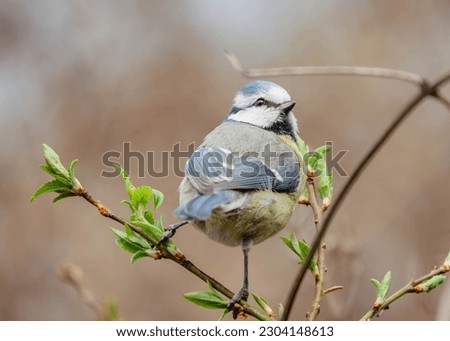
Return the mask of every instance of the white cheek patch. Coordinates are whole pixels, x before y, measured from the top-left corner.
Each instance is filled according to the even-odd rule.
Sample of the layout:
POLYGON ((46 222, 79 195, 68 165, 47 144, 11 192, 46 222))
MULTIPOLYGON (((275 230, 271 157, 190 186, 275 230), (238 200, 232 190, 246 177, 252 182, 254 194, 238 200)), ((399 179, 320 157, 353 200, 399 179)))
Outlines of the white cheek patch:
MULTIPOLYGON (((242 109, 228 116, 229 120, 251 124, 263 128, 270 128, 276 123, 281 122, 286 118, 277 107, 278 105, 291 100, 290 96, 285 89, 273 83, 269 86, 265 85, 258 89, 254 89, 250 92, 238 92, 233 101, 233 108, 242 109), (269 102, 269 106, 261 106, 255 107, 254 104, 259 98, 262 98, 269 102)), ((288 122, 294 132, 297 131, 297 123, 292 113, 289 113, 288 122)))
POLYGON ((263 109, 260 107, 249 107, 229 116, 228 119, 235 121, 240 122, 248 123, 262 128, 267 128, 271 126, 278 120, 279 116, 279 112, 272 110, 271 108, 263 109))

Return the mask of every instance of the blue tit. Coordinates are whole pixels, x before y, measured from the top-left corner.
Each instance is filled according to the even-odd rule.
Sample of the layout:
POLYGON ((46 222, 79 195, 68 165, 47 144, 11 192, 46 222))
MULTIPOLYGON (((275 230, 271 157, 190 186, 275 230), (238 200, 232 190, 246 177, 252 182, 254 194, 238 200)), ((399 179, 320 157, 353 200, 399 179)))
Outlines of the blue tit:
POLYGON ((234 97, 232 108, 224 122, 207 135, 201 145, 187 161, 185 169, 185 176, 180 185, 180 205, 173 213, 184 220, 169 227, 162 238, 162 242, 173 236, 177 228, 189 223, 214 240, 229 246, 242 246, 244 257, 244 279, 242 287, 229 302, 228 308, 233 308, 235 303, 248 298, 248 253, 251 246, 257 244, 274 235, 286 226, 295 208, 304 182, 301 170, 301 155, 297 145, 298 127, 292 110, 295 104, 286 90, 273 82, 257 80, 249 83, 241 88, 234 97))

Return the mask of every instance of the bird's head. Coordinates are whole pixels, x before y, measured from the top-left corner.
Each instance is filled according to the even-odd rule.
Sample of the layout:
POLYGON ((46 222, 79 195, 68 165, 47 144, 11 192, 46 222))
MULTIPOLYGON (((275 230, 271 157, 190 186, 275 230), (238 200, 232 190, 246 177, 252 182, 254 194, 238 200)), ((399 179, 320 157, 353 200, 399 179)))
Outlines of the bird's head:
POLYGON ((269 81, 256 80, 247 84, 240 89, 235 96, 233 102, 233 106, 226 120, 247 123, 253 125, 280 135, 289 135, 296 141, 297 129, 297 122, 291 110, 295 105, 287 91, 279 85, 269 81))

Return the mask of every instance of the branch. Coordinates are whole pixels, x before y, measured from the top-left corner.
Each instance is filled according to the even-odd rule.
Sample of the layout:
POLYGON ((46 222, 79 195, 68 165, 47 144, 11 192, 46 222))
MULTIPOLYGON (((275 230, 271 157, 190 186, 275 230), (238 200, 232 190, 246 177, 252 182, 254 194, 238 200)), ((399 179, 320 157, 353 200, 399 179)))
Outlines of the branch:
POLYGON ((288 76, 300 76, 335 75, 359 76, 368 77, 373 77, 393 79, 413 84, 418 86, 423 89, 428 88, 428 83, 425 78, 417 74, 401 70, 372 67, 350 66, 307 66, 285 67, 264 68, 260 69, 256 68, 244 68, 238 58, 230 52, 225 50, 226 57, 235 69, 244 76, 252 78, 259 77, 288 76))
POLYGON ((436 99, 440 101, 442 105, 444 105, 450 112, 450 101, 448 100, 440 94, 438 93, 440 92, 436 92, 436 94, 431 95, 434 96, 436 99))
MULTIPOLYGON (((371 310, 368 311, 361 319, 361 321, 369 321, 374 317, 379 316, 385 310, 389 308, 389 305, 405 295, 411 293, 418 293, 427 292, 433 289, 435 287, 426 287, 425 282, 431 279, 436 276, 442 275, 450 271, 450 261, 446 261, 443 265, 438 268, 436 268, 428 274, 417 279, 413 280, 408 283, 402 288, 393 294, 389 297, 381 304, 375 303, 371 310)), ((438 286, 442 281, 437 284, 438 286)), ((442 280, 439 277, 438 280, 442 280)))
MULTIPOLYGON (((42 147, 45 163, 41 168, 55 179, 43 184, 32 194, 30 201, 34 201, 38 197, 45 193, 53 192, 59 194, 53 199, 54 203, 65 198, 78 196, 83 198, 97 209, 101 215, 117 222, 125 227, 125 231, 113 230, 119 246, 126 251, 132 253, 132 262, 143 257, 150 257, 156 260, 163 258, 172 260, 196 276, 230 299, 235 295, 230 290, 198 268, 184 256, 172 241, 169 240, 159 247, 159 242, 163 233, 162 221, 158 220, 155 225, 152 211, 146 209, 153 197, 153 208, 157 209, 163 201, 162 193, 147 186, 134 187, 127 174, 118 166, 120 173, 124 179, 126 189, 131 200, 121 201, 129 206, 133 213, 130 217, 131 222, 116 215, 98 200, 93 197, 82 185, 79 180, 75 177, 74 168, 78 160, 72 160, 66 168, 61 162, 59 155, 44 143, 42 147)), ((268 320, 269 318, 251 307, 245 301, 239 301, 239 313, 251 315, 260 320, 268 320)))
MULTIPOLYGON (((323 245, 318 249, 317 262, 317 266, 318 270, 315 276, 315 291, 314 298, 312 306, 312 311, 307 314, 307 318, 310 322, 316 320, 320 312, 320 302, 323 295, 323 287, 325 271, 325 244, 321 244, 323 245)), ((313 211, 315 221, 316 231, 317 235, 320 231, 322 222, 323 212, 323 208, 319 205, 318 200, 316 194, 316 190, 314 182, 314 174, 308 174, 307 183, 307 187, 310 197, 309 203, 313 211)))
POLYGON ((377 153, 385 144, 400 125, 417 106, 420 103, 428 96, 436 97, 441 100, 443 99, 438 92, 439 88, 450 80, 450 74, 447 74, 433 84, 429 87, 422 87, 420 92, 410 101, 378 139, 367 153, 358 164, 354 172, 353 172, 341 191, 334 201, 334 205, 331 206, 323 222, 322 228, 318 234, 302 267, 296 277, 290 290, 285 306, 284 314, 282 320, 287 320, 289 316, 299 288, 303 280, 308 269, 307 265, 312 259, 316 250, 320 247, 320 242, 328 229, 329 225, 341 206, 350 191, 366 167, 373 159, 377 153))
MULTIPOLYGON (((230 299, 234 296, 234 293, 227 288, 222 284, 201 270, 190 261, 180 252, 179 252, 174 256, 165 249, 161 247, 159 256, 157 255, 154 259, 162 258, 169 259, 180 265, 191 273, 205 282, 209 282, 212 287, 230 299)), ((116 215, 99 201, 90 195, 83 187, 78 195, 85 199, 91 204, 96 207, 101 215, 111 219, 123 225, 127 225, 135 232, 150 242, 150 244, 155 245, 155 241, 149 238, 147 234, 140 228, 120 217, 116 215)), ((268 317, 251 307, 245 302, 239 302, 242 307, 242 312, 252 316, 259 320, 269 320, 268 317)))
POLYGON ((329 288, 325 290, 324 290, 322 295, 324 296, 329 293, 340 290, 344 288, 343 286, 333 286, 329 288))
POLYGON ((107 317, 105 313, 105 310, 99 302, 95 298, 93 292, 86 288, 83 282, 83 272, 81 268, 71 263, 63 263, 59 266, 57 274, 60 280, 66 283, 75 289, 81 298, 84 303, 94 312, 98 320, 107 320, 107 317))

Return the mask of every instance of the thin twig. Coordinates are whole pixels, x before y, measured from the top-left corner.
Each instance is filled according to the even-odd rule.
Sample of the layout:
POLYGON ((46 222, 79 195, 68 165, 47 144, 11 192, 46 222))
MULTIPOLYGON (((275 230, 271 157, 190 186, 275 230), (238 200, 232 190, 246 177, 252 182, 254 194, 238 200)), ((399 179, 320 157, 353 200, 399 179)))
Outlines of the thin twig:
POLYGON ((253 78, 258 77, 289 76, 306 76, 329 75, 341 75, 356 76, 373 77, 393 79, 414 84, 422 88, 427 88, 428 86, 427 80, 418 74, 400 70, 374 67, 350 66, 305 66, 285 67, 263 68, 244 68, 238 58, 230 52, 225 50, 226 56, 233 67, 244 76, 253 78))
MULTIPOLYGON (((314 298, 312 306, 312 311, 307 314, 307 319, 311 321, 316 320, 320 312, 320 305, 321 299, 323 295, 323 287, 325 271, 325 244, 323 244, 318 250, 317 260, 317 264, 318 270, 315 276, 315 291, 314 298)), ((316 233, 319 234, 321 227, 323 214, 323 210, 321 206, 318 201, 316 194, 316 190, 314 182, 314 174, 308 174, 307 183, 307 189, 308 189, 310 198, 309 203, 313 211, 315 222, 316 229, 316 233)))
POLYGON ((332 292, 340 290, 344 288, 343 286, 333 286, 327 289, 323 290, 322 295, 324 296, 332 292))
POLYGON ((82 269, 74 264, 70 263, 63 263, 59 266, 57 274, 60 280, 68 284, 74 288, 77 292, 81 298, 84 303, 94 312, 98 320, 106 320, 105 310, 99 302, 95 298, 93 293, 84 285, 83 280, 83 273, 82 269))
POLYGON ((351 175, 349 179, 345 184, 343 188, 335 199, 324 219, 322 227, 313 244, 307 257, 302 267, 296 277, 288 295, 282 320, 288 319, 299 288, 308 269, 307 265, 312 259, 316 250, 319 246, 321 240, 327 231, 330 223, 338 211, 350 191, 366 167, 381 148, 388 140, 400 125, 419 103, 421 103, 426 97, 431 96, 435 97, 440 87, 450 80, 450 74, 446 74, 431 86, 421 91, 410 101, 378 139, 367 153, 358 164, 355 170, 351 175))
MULTIPOLYGON (((169 259, 180 265, 191 273, 205 282, 209 282, 213 287, 225 296, 230 299, 234 296, 234 293, 227 288, 222 284, 201 270, 185 257, 185 255, 180 252, 174 256, 168 252, 164 248, 160 248, 160 258, 169 259)), ((98 209, 99 213, 103 216, 111 219, 123 225, 128 225, 133 231, 149 241, 151 245, 156 245, 157 241, 151 239, 142 229, 128 221, 116 215, 98 200, 96 199, 83 188, 79 193, 79 196, 83 198, 98 209)), ((242 307, 242 312, 252 316, 259 320, 269 320, 269 318, 257 310, 251 307, 245 302, 241 301, 240 304, 242 307)))
POLYGON ((450 266, 444 264, 438 268, 435 269, 428 274, 417 279, 409 282, 402 288, 390 296, 380 305, 374 305, 361 319, 361 321, 366 321, 370 320, 374 317, 379 316, 382 311, 388 309, 389 305, 403 296, 409 293, 420 293, 424 291, 421 289, 420 284, 431 278, 435 276, 444 274, 450 271, 450 266))
POLYGON ((436 93, 430 95, 434 97, 444 105, 447 109, 448 110, 450 110, 450 101, 448 100, 440 94, 438 90, 436 90, 436 93))

